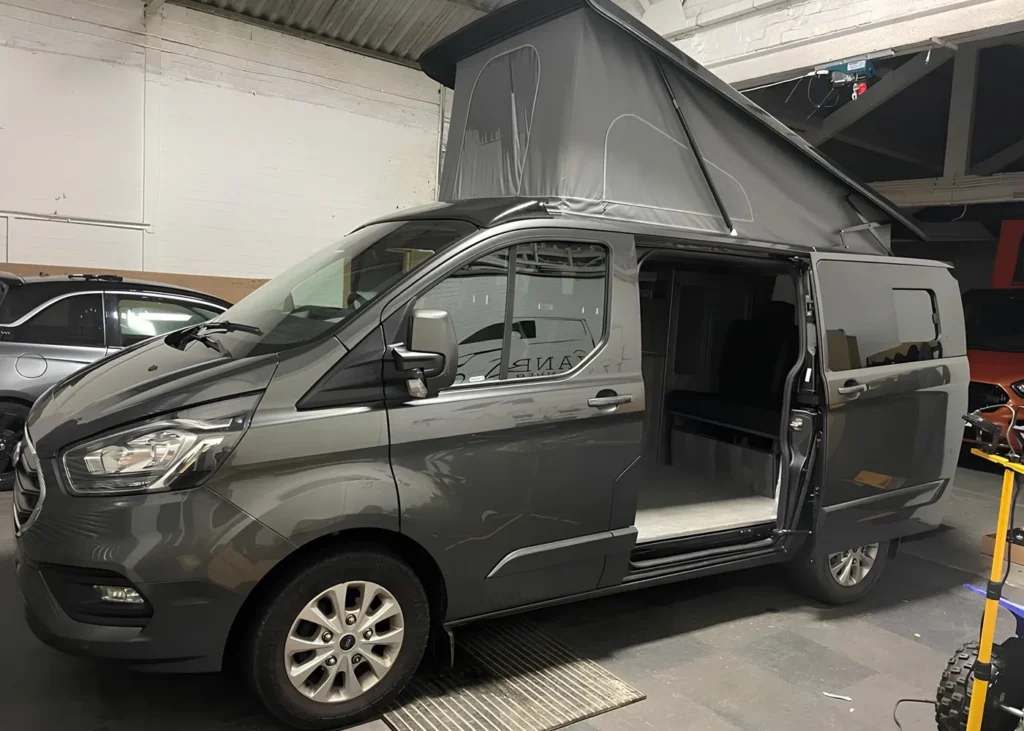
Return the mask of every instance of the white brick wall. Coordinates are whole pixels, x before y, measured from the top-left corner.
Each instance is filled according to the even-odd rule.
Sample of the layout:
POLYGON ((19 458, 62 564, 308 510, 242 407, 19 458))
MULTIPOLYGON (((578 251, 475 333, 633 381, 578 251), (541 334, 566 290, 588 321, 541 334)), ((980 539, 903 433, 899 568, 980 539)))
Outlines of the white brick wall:
POLYGON ((1022 0, 685 0, 661 0, 652 4, 642 18, 646 23, 730 83, 739 84, 861 54, 892 49, 897 51, 927 43, 933 36, 952 40, 1024 19, 1022 0))
POLYGON ((165 5, 155 19, 144 20, 142 0, 34 0, 18 3, 33 11, 0 3, 0 235, 0 249, 8 261, 242 276, 270 276, 370 217, 435 199, 439 88, 418 71, 177 6, 165 5), (114 228, 5 217, 3 211, 121 222, 114 228))

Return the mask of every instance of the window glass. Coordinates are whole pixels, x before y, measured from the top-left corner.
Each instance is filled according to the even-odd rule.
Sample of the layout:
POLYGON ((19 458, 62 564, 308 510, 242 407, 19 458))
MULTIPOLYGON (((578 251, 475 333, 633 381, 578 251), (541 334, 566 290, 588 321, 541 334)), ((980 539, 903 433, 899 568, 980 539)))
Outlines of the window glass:
POLYGON ((149 338, 166 334, 183 327, 205 321, 219 314, 219 310, 174 301, 143 298, 120 297, 118 303, 118 325, 120 332, 122 345, 128 346, 149 338))
POLYGON ((918 361, 941 357, 941 347, 938 340, 934 296, 929 290, 900 287, 899 271, 885 265, 826 261, 819 263, 817 269, 824 319, 829 368, 832 372, 918 361))
POLYGON ((604 336, 607 255, 605 247, 590 244, 538 243, 516 246, 516 259, 513 320, 508 358, 508 377, 517 378, 551 375, 572 369, 591 353, 604 336))
POLYGON ((929 342, 936 339, 937 335, 934 301, 931 294, 928 290, 918 289, 894 289, 893 294, 896 315, 897 331, 900 343, 929 342))
POLYGON ((87 294, 67 297, 51 304, 22 325, 14 329, 11 339, 17 342, 47 344, 104 347, 102 294, 87 294))
POLYGON ((417 301, 416 308, 445 310, 451 317, 459 343, 459 363, 456 384, 480 382, 502 378, 502 362, 507 365, 507 379, 551 375, 571 370, 591 353, 604 336, 608 254, 604 246, 585 244, 538 243, 513 247, 483 257, 457 271, 417 301), (507 319, 506 297, 510 255, 515 257, 514 297, 511 320, 507 319))
POLYGON ((505 319, 509 250, 505 249, 472 262, 455 272, 419 299, 415 306, 419 309, 437 309, 446 311, 451 317, 459 344, 459 357, 456 384, 480 382, 499 378, 505 319))
POLYGON ((242 332, 213 333, 209 336, 220 340, 234 357, 278 352, 320 339, 332 332, 426 261, 477 230, 471 223, 453 220, 413 220, 376 223, 363 227, 307 258, 263 285, 229 309, 222 318, 232 322, 259 327, 261 335, 242 332))

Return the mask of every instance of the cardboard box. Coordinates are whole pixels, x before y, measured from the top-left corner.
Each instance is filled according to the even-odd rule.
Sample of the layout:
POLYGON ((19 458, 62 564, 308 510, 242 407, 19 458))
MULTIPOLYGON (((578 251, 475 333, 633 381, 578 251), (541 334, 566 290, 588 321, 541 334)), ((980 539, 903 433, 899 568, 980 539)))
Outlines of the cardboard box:
MULTIPOLYGON (((1024 546, 1016 544, 1010 544, 1010 562, 1024 567, 1024 546)), ((994 533, 983 536, 981 543, 981 552, 986 555, 993 556, 995 540, 994 533)))

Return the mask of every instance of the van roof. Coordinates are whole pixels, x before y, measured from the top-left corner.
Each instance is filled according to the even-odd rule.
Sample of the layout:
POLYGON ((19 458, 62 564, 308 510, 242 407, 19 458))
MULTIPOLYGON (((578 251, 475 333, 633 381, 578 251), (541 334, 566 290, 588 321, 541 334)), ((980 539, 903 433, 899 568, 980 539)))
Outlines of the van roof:
POLYGON ((798 135, 684 53, 609 0, 519 0, 486 15, 445 38, 426 51, 419 60, 426 75, 446 86, 454 88, 458 63, 505 40, 551 22, 577 10, 586 9, 597 14, 672 64, 679 73, 694 81, 728 104, 741 116, 753 120, 757 125, 783 140, 802 157, 807 158, 847 189, 850 195, 860 196, 910 232, 916 238, 927 241, 927 236, 916 223, 891 202, 838 166, 798 135))

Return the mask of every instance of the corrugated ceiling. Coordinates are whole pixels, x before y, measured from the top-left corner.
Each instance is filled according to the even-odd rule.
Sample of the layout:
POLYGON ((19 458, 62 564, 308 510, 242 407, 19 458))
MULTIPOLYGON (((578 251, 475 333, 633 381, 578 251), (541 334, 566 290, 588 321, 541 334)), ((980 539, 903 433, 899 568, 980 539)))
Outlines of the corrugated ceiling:
POLYGON ((264 25, 273 25, 283 30, 324 38, 327 42, 363 50, 372 54, 413 64, 421 53, 435 42, 486 13, 514 0, 168 0, 173 3, 213 12, 242 20, 249 19, 264 25))

